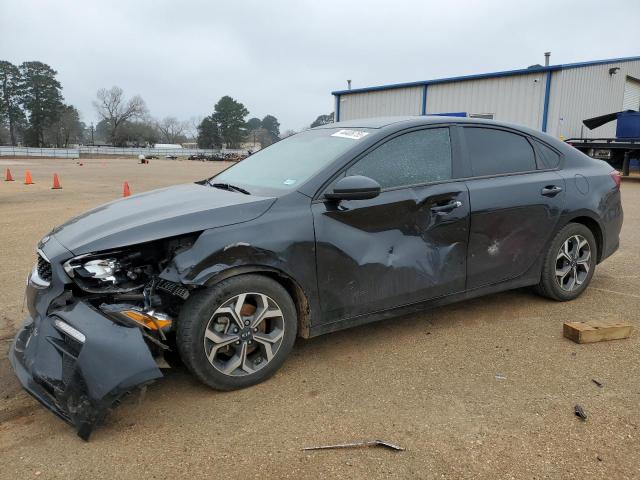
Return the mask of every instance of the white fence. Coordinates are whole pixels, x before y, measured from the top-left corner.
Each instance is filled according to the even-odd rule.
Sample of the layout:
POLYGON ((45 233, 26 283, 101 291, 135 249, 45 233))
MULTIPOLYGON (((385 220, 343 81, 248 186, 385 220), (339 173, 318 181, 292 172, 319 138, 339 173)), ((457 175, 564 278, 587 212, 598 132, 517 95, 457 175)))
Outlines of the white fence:
POLYGON ((42 148, 4 146, 0 146, 0 156, 15 156, 38 157, 76 158, 79 158, 80 153, 79 149, 42 148))
POLYGON ((221 153, 230 154, 247 154, 246 150, 222 149, 218 150, 214 149, 188 149, 142 148, 83 146, 76 148, 60 149, 62 148, 43 148, 0 146, 0 156, 52 157, 63 158, 79 158, 80 154, 89 156, 94 155, 137 156, 141 154, 146 155, 154 155, 162 158, 166 156, 187 157, 193 155, 212 155, 221 153))

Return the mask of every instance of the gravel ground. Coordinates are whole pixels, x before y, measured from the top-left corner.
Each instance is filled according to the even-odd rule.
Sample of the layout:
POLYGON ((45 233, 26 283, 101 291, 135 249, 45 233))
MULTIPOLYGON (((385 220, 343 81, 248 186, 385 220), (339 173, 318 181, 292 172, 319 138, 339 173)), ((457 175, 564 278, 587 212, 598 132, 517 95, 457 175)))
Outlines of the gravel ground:
POLYGON ((640 333, 636 331, 630 339, 579 346, 561 337, 563 321, 589 319, 627 320, 640 328, 640 208, 640 177, 624 179, 622 188, 625 216, 621 250, 597 268, 591 287, 578 300, 568 303, 553 303, 524 290, 498 294, 410 316, 298 342, 285 366, 269 382, 241 391, 219 394, 200 385, 180 367, 168 371, 166 377, 150 387, 143 402, 131 398, 115 411, 87 444, 76 437, 74 431, 26 395, 15 381, 4 357, 10 338, 21 321, 24 279, 33 262, 35 243, 56 224, 77 213, 120 196, 126 179, 135 193, 162 186, 204 178, 224 167, 222 163, 156 160, 146 167, 133 160, 82 160, 82 167, 73 160, 0 160, 0 168, 11 168, 18 182, 0 182, 0 286, 0 349, 0 478, 176 478, 181 476, 224 478, 448 478, 452 479, 553 478, 640 478, 640 365, 640 333), (399 444, 408 450, 397 453, 377 448, 336 451, 302 452, 304 446, 378 438, 399 444), (574 404, 581 404, 589 415, 586 423, 573 416, 574 404), (64 190, 50 190, 52 172, 59 172, 64 190), (22 185, 25 167, 30 169, 36 185, 22 185), (592 378, 605 384, 598 389, 592 378))

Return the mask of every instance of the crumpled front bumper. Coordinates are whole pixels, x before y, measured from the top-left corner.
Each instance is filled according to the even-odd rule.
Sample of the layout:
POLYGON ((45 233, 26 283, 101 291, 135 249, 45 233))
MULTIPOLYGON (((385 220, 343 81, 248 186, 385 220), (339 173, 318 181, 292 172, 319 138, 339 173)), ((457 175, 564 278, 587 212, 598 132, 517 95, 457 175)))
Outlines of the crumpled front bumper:
POLYGON ((162 376, 139 329, 119 325, 86 303, 79 301, 71 305, 51 312, 47 315, 32 315, 27 318, 15 339, 9 353, 10 361, 21 383, 28 392, 57 415, 74 426, 82 439, 87 440, 95 426, 100 423, 110 408, 129 392, 162 376), (60 321, 82 334, 84 342, 79 341, 64 331, 64 326, 60 321))

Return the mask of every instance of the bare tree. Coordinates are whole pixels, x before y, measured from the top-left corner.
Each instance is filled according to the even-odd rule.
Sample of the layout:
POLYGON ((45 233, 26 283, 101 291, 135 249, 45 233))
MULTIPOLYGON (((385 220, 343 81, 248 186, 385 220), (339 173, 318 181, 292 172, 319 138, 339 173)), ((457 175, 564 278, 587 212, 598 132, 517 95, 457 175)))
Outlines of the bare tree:
POLYGON ((156 127, 159 131, 164 142, 169 143, 180 143, 186 139, 185 133, 188 129, 187 123, 179 121, 176 117, 166 117, 157 123, 156 122, 156 127))
POLYGON ((189 141, 195 140, 198 135, 198 128, 201 124, 203 120, 203 116, 193 116, 186 122, 185 127, 186 131, 185 133, 189 141))
POLYGON ((140 118, 146 114, 147 110, 144 100, 138 95, 136 95, 127 101, 124 97, 124 92, 120 87, 114 86, 109 89, 99 89, 97 93, 97 101, 94 101, 94 106, 101 118, 108 123, 110 130, 110 138, 113 145, 116 144, 117 135, 119 127, 125 122, 136 118, 140 118))

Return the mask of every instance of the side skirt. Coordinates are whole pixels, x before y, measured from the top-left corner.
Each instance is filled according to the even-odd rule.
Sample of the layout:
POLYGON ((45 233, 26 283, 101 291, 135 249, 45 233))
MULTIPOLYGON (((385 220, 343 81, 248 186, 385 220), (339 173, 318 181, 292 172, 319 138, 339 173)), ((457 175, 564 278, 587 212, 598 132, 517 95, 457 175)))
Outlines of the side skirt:
POLYGON ((387 310, 367 314, 327 324, 312 326, 310 330, 310 337, 313 337, 353 327, 414 313, 423 312, 429 309, 479 297, 486 295, 519 288, 535 285, 539 282, 540 272, 538 261, 533 267, 525 276, 497 284, 482 287, 469 291, 454 294, 426 301, 402 306, 387 310))

